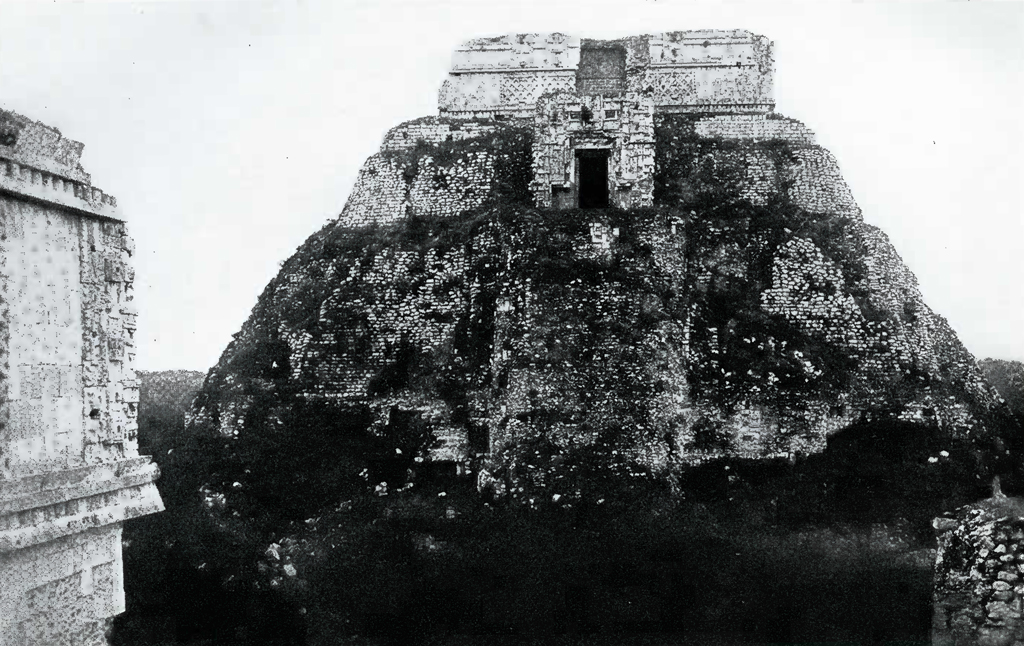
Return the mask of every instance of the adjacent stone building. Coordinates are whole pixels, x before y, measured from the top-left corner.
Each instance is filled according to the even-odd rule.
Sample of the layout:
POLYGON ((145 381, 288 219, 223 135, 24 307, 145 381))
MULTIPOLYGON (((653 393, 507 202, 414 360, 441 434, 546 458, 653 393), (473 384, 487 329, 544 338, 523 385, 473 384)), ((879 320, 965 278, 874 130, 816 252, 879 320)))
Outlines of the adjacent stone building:
POLYGON ((132 245, 114 198, 93 187, 79 162, 83 144, 64 138, 56 129, 0 109, 0 645, 104 644, 107 619, 124 611, 120 530, 124 520, 163 510, 154 482, 158 467, 137 451, 138 385, 133 367, 136 314, 133 303, 132 245))

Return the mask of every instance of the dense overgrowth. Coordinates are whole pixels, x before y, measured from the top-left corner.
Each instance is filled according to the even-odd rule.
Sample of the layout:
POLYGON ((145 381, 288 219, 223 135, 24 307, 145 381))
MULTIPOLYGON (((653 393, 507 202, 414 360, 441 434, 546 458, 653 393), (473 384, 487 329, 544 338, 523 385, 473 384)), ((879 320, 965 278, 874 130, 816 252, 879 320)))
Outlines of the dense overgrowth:
MULTIPOLYGON (((530 133, 513 127, 477 140, 418 145, 392 154, 413 181, 427 156, 448 167, 480 151, 497 152, 496 185, 484 205, 445 219, 414 212, 395 225, 354 228, 326 225, 286 261, 198 394, 190 423, 142 411, 141 440, 157 451, 167 512, 128 525, 126 555, 130 609, 113 643, 316 644, 452 643, 453 639, 574 635, 662 633, 704 644, 712 635, 759 642, 922 640, 928 635, 931 517, 982 495, 992 475, 1018 470, 1004 451, 1021 448, 994 437, 956 438, 934 423, 863 422, 832 437, 825 453, 790 460, 750 461, 726 458, 734 439, 722 420, 742 405, 773 407, 799 418, 802 405, 870 386, 901 406, 924 386, 971 401, 965 389, 917 367, 884 383, 855 384, 858 362, 833 342, 761 307, 779 248, 798 238, 806 241, 842 274, 840 283, 811 284, 810 289, 854 298, 866 322, 914 322, 914 305, 895 312, 881 310, 868 291, 864 241, 853 222, 808 213, 785 198, 785 186, 757 204, 742 192, 746 150, 736 142, 698 138, 684 115, 658 122, 654 208, 545 211, 530 206, 530 133), (456 466, 430 463, 438 432, 419 405, 447 411, 445 422, 466 431, 474 452, 497 451, 473 462, 486 497, 456 466), (680 419, 665 421, 663 401, 684 396, 711 412, 691 418, 684 445, 676 446, 680 419), (349 373, 363 398, 347 400, 324 386, 349 373), (507 397, 508 413, 491 429, 478 409, 507 397), (652 446, 672 468, 658 471, 638 456, 652 446), (146 635, 144 616, 167 622, 146 635), (707 458, 701 466, 687 466, 682 453, 707 458)), ((757 151, 779 167, 793 160, 783 142, 766 142, 757 151)))
MULTIPOLYGON (((498 639, 601 643, 596 639, 629 640, 643 634, 661 644, 729 638, 754 642, 926 641, 930 624, 931 516, 985 494, 977 448, 944 436, 938 429, 905 424, 864 426, 836 436, 826 453, 789 463, 721 460, 683 471, 672 483, 656 478, 615 450, 615 438, 580 451, 567 450, 539 437, 510 449, 503 462, 510 469, 544 474, 520 480, 530 486, 494 502, 479 497, 471 480, 420 469, 407 488, 380 492, 372 478, 360 484, 315 479, 335 467, 307 461, 304 486, 291 488, 280 475, 299 475, 293 465, 265 463, 248 467, 274 481, 281 499, 267 508, 278 516, 232 520, 235 501, 206 502, 201 484, 213 465, 203 459, 215 452, 205 439, 179 436, 177 449, 159 458, 165 476, 159 484, 169 511, 128 524, 125 550, 129 612, 117 620, 113 644, 486 644, 498 639)), ((152 426, 150 417, 142 432, 150 446, 158 442, 154 434, 180 433, 181 425, 152 426)), ((354 470, 362 453, 331 454, 354 470)))

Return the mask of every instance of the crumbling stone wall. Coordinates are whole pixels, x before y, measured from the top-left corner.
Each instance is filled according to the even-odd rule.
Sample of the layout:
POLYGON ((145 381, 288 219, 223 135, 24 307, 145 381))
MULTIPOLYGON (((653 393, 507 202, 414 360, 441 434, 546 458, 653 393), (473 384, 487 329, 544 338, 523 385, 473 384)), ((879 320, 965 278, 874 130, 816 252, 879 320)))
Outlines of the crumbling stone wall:
POLYGON ((496 165, 507 159, 509 152, 500 150, 496 137, 508 137, 521 131, 513 124, 498 125, 491 123, 462 122, 444 118, 419 119, 392 129, 388 134, 379 153, 369 158, 362 168, 338 221, 339 226, 353 227, 390 224, 408 216, 449 217, 482 204, 504 178, 496 175, 496 165))
POLYGON ((793 146, 815 146, 815 134, 800 121, 778 115, 736 114, 703 117, 695 121, 694 130, 700 137, 711 138, 739 139, 755 141, 764 141, 783 140, 793 146))
POLYGON ((932 645, 937 646, 1007 646, 1024 644, 1024 578, 1024 503, 1018 499, 998 496, 961 508, 932 522, 938 534, 938 548, 936 553, 932 645))
POLYGON ((610 204, 622 208, 639 208, 652 206, 654 147, 653 107, 649 98, 631 93, 617 99, 600 96, 582 96, 575 92, 559 92, 543 96, 538 102, 534 125, 532 194, 536 205, 542 207, 570 207, 576 204, 575 187, 576 153, 581 150, 607 150, 610 204), (565 204, 555 204, 553 191, 563 191, 568 197, 565 204))
MULTIPOLYGON (((696 405, 691 408, 689 427, 713 425, 730 452, 751 457, 819 451, 829 435, 853 422, 895 414, 898 418, 938 424, 957 435, 969 434, 1000 406, 991 388, 984 384, 974 361, 946 323, 925 306, 916 281, 882 232, 861 222, 861 214, 830 153, 810 144, 813 135, 797 122, 758 116, 696 117, 667 115, 658 119, 658 168, 654 203, 692 205, 689 231, 700 235, 687 262, 691 294, 722 293, 739 317, 709 321, 699 305, 690 313, 688 363, 696 405), (729 371, 731 357, 770 352, 777 365, 796 368, 790 374, 811 385, 833 375, 848 379, 846 386, 806 390, 794 401, 780 400, 776 390, 782 373, 769 370, 751 381, 729 371), (731 326, 741 325, 752 310, 786 321, 790 330, 782 337, 769 333, 769 321, 760 321, 745 334, 728 333, 731 326), (796 347, 772 345, 795 333, 819 346, 817 359, 796 347), (740 285, 758 294, 758 302, 739 306, 743 293, 729 292, 740 285), (757 224, 760 214, 788 214, 770 225, 757 224), (750 216, 743 199, 764 210, 750 216), (827 366, 840 356, 847 365, 830 370, 827 366), (725 402, 702 394, 728 392, 725 402), (778 128, 761 126, 775 121, 788 125, 778 128), (781 406, 766 403, 774 400, 787 402, 781 406)), ((735 364, 734 369, 757 374, 750 358, 735 364)), ((694 441, 684 433, 680 442, 694 441)))
POLYGON ((420 140, 436 145, 446 142, 479 138, 491 133, 502 124, 489 120, 454 119, 443 117, 423 117, 392 128, 385 136, 381 146, 381 152, 391 152, 414 149, 420 140))
MULTIPOLYGON (((418 411, 442 439, 445 459, 471 456, 471 429, 481 429, 492 451, 538 431, 578 444, 595 441, 597 428, 616 426, 632 441, 631 455, 655 469, 725 455, 761 458, 818 452, 832 434, 860 420, 889 416, 939 423, 958 435, 972 431, 996 402, 978 380, 972 359, 943 320, 925 307, 914 278, 878 230, 864 224, 830 153, 813 145, 813 134, 799 122, 762 116, 718 117, 679 115, 655 119, 652 207, 619 213, 541 211, 541 230, 566 217, 570 244, 558 258, 570 276, 574 262, 623 267, 623 251, 640 244, 652 257, 634 269, 645 281, 684 299, 670 306, 661 296, 610 282, 554 288, 528 280, 535 244, 510 222, 528 213, 495 197, 502 175, 493 170, 505 156, 498 148, 483 157, 484 143, 522 126, 495 122, 480 137, 449 141, 446 121, 416 123, 417 145, 391 131, 391 149, 368 161, 367 169, 389 160, 391 174, 365 175, 333 232, 363 235, 353 214, 362 197, 380 209, 378 236, 361 251, 307 261, 293 260, 272 289, 284 320, 268 320, 261 335, 286 342, 292 379, 308 397, 332 401, 370 401, 382 433, 393 409, 418 411), (453 351, 481 320, 494 330, 476 365, 481 373, 460 386, 463 399, 447 401, 409 381, 397 389, 374 389, 408 349, 436 365, 469 360, 453 351), (743 286, 751 330, 738 334, 736 319, 710 320, 701 299, 730 285, 743 286), (431 197, 431 179, 443 168, 455 175, 474 172, 491 173, 482 193, 460 201, 457 192, 431 197), (642 332, 636 339, 595 338, 586 321, 600 312, 605 324, 642 332), (476 218, 488 223, 490 234, 438 241, 446 226, 458 230, 476 218), (673 312, 664 322, 648 326, 645 317, 668 308, 673 312), (405 201, 405 212, 387 194, 401 182, 405 201), (419 244, 400 241, 419 226, 426 227, 419 244), (742 358, 748 352, 767 362, 762 371, 742 358), (762 330, 761 315, 780 328, 762 330), (974 384, 966 394, 950 384, 974 384), (494 304, 481 307, 483 293, 494 304)), ((564 124, 552 124, 547 109, 566 110, 571 93, 543 99, 535 120, 530 153, 534 200, 563 168, 551 150, 568 131, 564 124)), ((221 431, 229 436, 241 427, 252 396, 247 382, 226 375, 218 407, 221 431)))
POLYGON ((489 193, 494 177, 494 158, 490 153, 481 151, 446 164, 427 155, 414 159, 385 154, 375 155, 362 168, 342 215, 347 226, 365 226, 371 224, 390 224, 401 218, 413 215, 454 215, 464 209, 479 206, 489 193))
POLYGON ((118 214, 115 200, 89 185, 89 177, 77 162, 83 145, 64 139, 56 130, 11 113, 0 111, 0 314, 0 420, 0 581, 0 644, 103 644, 105 621, 124 610, 120 535, 123 520, 163 509, 154 485, 156 466, 137 452, 138 387, 133 368, 136 315, 132 301, 132 243, 118 214))
POLYGON ((833 215, 857 219, 861 219, 861 213, 848 186, 843 179, 837 162, 832 154, 824 148, 815 146, 807 148, 793 148, 795 160, 787 178, 793 184, 789 190, 789 197, 794 203, 810 212, 833 215))
POLYGON ((341 215, 347 226, 357 227, 372 224, 389 224, 405 216, 409 186, 403 175, 403 168, 399 159, 376 154, 367 159, 360 170, 355 183, 341 215))

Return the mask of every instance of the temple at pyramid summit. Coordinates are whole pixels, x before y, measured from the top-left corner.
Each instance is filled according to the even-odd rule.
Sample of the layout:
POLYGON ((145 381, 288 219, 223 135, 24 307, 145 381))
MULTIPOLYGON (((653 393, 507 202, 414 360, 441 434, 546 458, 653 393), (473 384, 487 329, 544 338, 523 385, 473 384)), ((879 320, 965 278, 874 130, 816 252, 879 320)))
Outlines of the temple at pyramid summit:
POLYGON ((789 458, 823 451, 831 437, 854 425, 890 420, 936 425, 956 437, 984 436, 1007 411, 947 322, 926 306, 914 277, 882 231, 866 223, 834 157, 804 124, 774 111, 772 42, 745 30, 698 30, 597 40, 558 34, 518 34, 472 39, 456 49, 438 97, 438 113, 398 125, 385 134, 380 151, 366 160, 338 218, 312 236, 283 266, 211 373, 191 412, 192 427, 244 441, 301 402, 330 414, 365 415, 371 432, 382 438, 424 428, 434 440, 421 458, 472 472, 499 471, 502 451, 541 438, 567 451, 600 443, 659 473, 716 457, 789 458))

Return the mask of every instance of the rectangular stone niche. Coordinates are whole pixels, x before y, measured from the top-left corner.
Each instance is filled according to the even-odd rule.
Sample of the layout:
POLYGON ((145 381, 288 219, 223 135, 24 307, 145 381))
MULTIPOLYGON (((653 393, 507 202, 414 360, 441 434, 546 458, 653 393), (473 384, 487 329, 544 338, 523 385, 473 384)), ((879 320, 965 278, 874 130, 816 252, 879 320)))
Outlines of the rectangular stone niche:
POLYGON ((620 94, 626 90, 626 51, 622 45, 603 43, 599 41, 584 41, 581 48, 579 66, 577 72, 577 92, 582 95, 620 94))

